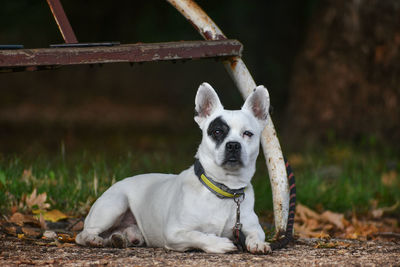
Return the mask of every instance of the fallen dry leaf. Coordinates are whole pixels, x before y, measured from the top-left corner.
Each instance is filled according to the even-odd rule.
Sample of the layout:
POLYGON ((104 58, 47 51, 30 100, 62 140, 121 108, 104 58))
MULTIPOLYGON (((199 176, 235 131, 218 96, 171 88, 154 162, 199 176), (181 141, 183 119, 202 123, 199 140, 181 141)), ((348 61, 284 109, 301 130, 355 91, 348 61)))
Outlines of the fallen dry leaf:
MULTIPOLYGON (((376 217, 377 215, 381 216, 386 212, 392 212, 398 209, 400 202, 392 206, 379 209, 375 208, 375 214, 375 218, 381 218, 379 221, 375 220, 369 220, 366 218, 359 220, 355 214, 353 214, 351 220, 346 220, 343 214, 333 212, 328 210, 320 214, 303 205, 298 204, 298 209, 296 209, 296 215, 294 227, 296 235, 300 237, 307 238, 311 237, 318 238, 329 238, 330 236, 351 239, 359 239, 364 240, 376 238, 378 232, 400 232, 399 223, 395 219, 376 217)), ((371 204, 374 208, 377 206, 377 201, 372 201, 371 204)))
POLYGON ((321 236, 322 226, 320 223, 321 216, 316 212, 305 206, 299 203, 296 208, 296 223, 294 224, 295 232, 301 237, 316 237, 321 236))
POLYGON ((51 207, 49 203, 46 203, 47 195, 45 192, 41 194, 37 195, 37 191, 36 188, 35 188, 30 196, 27 196, 25 202, 28 208, 32 209, 36 207, 37 208, 40 210, 45 210, 51 207))
POLYGON ((329 211, 326 211, 321 214, 321 218, 326 221, 333 224, 338 228, 340 229, 344 229, 344 226, 343 221, 345 220, 344 218, 344 214, 337 213, 327 210, 329 211))
POLYGON ((82 221, 77 222, 76 225, 75 223, 71 229, 71 231, 75 232, 82 231, 84 226, 84 222, 82 221))
POLYGON ((296 206, 296 215, 300 217, 303 220, 314 219, 318 220, 320 219, 320 215, 316 212, 305 206, 299 203, 296 206))
POLYGON ((9 224, 3 224, 2 226, 2 230, 6 233, 13 236, 18 236, 16 235, 21 234, 20 232, 15 225, 9 224))
POLYGON ((294 226, 296 235, 297 235, 302 238, 307 238, 312 237, 317 238, 322 235, 321 232, 321 230, 315 230, 311 229, 306 225, 302 225, 298 223, 295 223, 294 226))
POLYGON ((322 231, 316 236, 315 236, 316 238, 323 239, 329 239, 331 238, 330 235, 323 231, 322 231))
POLYGON ((60 235, 59 233, 57 239, 59 242, 66 243, 74 243, 75 241, 75 236, 72 236, 72 237, 68 234, 64 234, 60 233, 60 235))
POLYGON ((56 209, 49 211, 43 213, 43 216, 44 220, 48 221, 55 222, 68 218, 69 217, 60 211, 56 209))
POLYGON ((42 232, 39 230, 41 229, 29 227, 22 227, 21 229, 23 233, 26 237, 35 238, 40 238, 42 236, 42 232))
POLYGON ((3 231, 9 235, 14 236, 15 236, 21 239, 32 238, 40 238, 42 235, 41 229, 36 227, 29 226, 21 226, 11 222, 2 222, 2 223, 1 227, 3 231))
POLYGON ((354 213, 353 216, 351 220, 351 224, 347 227, 346 226, 345 232, 342 236, 343 238, 352 239, 361 239, 365 240, 372 237, 374 234, 380 231, 376 224, 376 222, 370 221, 362 221, 358 220, 358 219, 354 213))
POLYGON ((29 224, 31 225, 38 226, 40 227, 40 223, 37 219, 30 215, 25 215, 18 212, 17 212, 13 214, 8 221, 16 224, 17 225, 21 226, 29 224))

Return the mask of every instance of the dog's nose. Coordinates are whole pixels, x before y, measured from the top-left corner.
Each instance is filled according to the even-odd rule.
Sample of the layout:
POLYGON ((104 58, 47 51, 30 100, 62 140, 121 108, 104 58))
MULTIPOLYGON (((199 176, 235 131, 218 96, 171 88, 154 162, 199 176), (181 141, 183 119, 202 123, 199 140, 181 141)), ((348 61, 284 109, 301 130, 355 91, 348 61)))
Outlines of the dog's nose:
POLYGON ((227 152, 239 152, 241 149, 241 144, 238 142, 227 142, 226 144, 226 148, 227 152))

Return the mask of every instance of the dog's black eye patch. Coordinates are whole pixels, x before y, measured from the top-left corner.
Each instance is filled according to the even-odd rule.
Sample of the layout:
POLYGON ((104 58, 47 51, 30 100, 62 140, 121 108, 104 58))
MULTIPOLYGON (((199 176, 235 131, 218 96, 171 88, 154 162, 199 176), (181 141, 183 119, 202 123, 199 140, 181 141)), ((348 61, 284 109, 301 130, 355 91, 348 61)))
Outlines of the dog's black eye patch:
POLYGON ((212 121, 209 125, 208 130, 207 128, 207 133, 216 143, 217 147, 221 145, 230 131, 230 127, 228 125, 221 117, 218 117, 212 121))

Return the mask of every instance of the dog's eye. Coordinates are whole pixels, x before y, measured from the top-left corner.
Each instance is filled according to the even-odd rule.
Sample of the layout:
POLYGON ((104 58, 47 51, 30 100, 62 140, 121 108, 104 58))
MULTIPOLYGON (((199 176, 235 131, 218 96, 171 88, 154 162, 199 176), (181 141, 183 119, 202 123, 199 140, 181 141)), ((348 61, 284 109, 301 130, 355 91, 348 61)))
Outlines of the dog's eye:
POLYGON ((243 135, 248 137, 252 137, 254 134, 252 132, 248 131, 244 131, 243 135))
POLYGON ((223 132, 223 131, 219 129, 215 129, 217 130, 214 130, 213 135, 216 136, 220 136, 223 132))

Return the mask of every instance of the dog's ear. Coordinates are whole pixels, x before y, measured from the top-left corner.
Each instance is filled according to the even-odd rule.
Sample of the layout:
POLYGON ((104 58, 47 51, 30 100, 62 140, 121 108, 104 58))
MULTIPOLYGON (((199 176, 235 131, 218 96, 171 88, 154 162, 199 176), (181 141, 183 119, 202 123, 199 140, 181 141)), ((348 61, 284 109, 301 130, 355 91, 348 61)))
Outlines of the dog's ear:
POLYGON ((247 110, 249 111, 265 126, 269 113, 270 101, 269 94, 267 90, 264 86, 261 85, 256 87, 254 91, 249 95, 244 104, 242 108, 242 110, 247 110))
POLYGON ((202 129, 202 124, 205 119, 215 112, 219 110, 224 109, 220 101, 218 96, 215 91, 209 83, 203 82, 199 87, 196 95, 195 102, 195 115, 194 119, 202 129))

